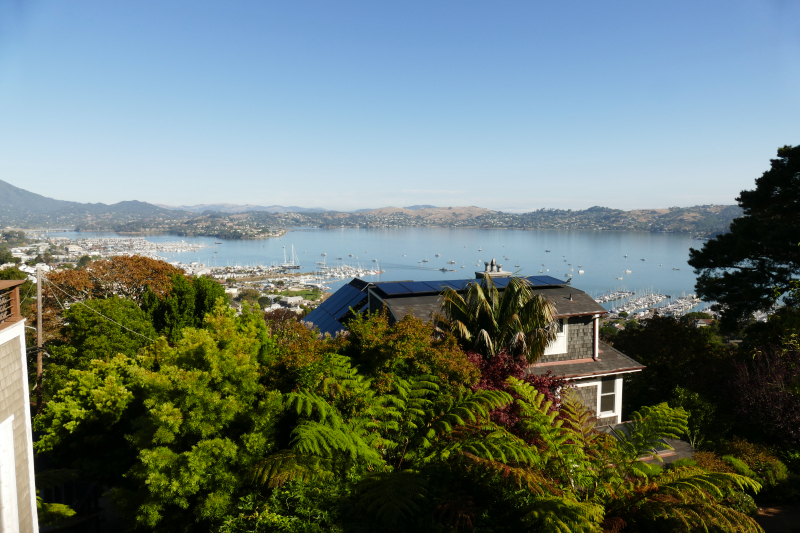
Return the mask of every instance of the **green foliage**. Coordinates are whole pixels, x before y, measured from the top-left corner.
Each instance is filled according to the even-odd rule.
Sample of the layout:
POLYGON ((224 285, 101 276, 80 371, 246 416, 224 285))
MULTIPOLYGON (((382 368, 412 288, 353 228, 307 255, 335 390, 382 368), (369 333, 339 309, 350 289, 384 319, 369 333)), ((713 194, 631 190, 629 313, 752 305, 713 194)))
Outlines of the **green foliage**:
POLYGON ((671 396, 670 403, 675 406, 681 407, 689 414, 688 428, 685 435, 691 445, 696 448, 702 447, 711 438, 711 444, 725 434, 728 426, 724 425, 724 419, 717 414, 718 409, 717 405, 707 400, 697 393, 676 385, 671 396))
POLYGON ((120 354, 108 361, 93 360, 88 370, 70 370, 70 380, 47 406, 44 415, 36 420, 36 428, 43 433, 36 445, 38 452, 89 446, 93 455, 90 466, 85 456, 75 464, 105 477, 125 474, 126 482, 121 482, 115 496, 143 528, 175 531, 208 530, 211 524, 219 524, 235 503, 238 491, 258 460, 274 447, 273 426, 281 403, 280 394, 266 390, 260 383, 259 362, 263 357, 265 326, 251 311, 235 318, 233 311, 220 306, 207 316, 205 330, 186 328, 174 348, 161 339, 144 349, 142 354, 132 357, 120 354), (101 434, 104 438, 102 444, 96 440, 101 434))
POLYGON ((434 326, 409 315, 390 326, 386 312, 356 316, 348 322, 348 336, 341 341, 340 353, 350 356, 361 372, 375 379, 378 388, 389 387, 394 375, 407 379, 411 376, 433 374, 440 380, 453 386, 476 384, 480 372, 468 359, 466 355, 458 346, 457 340, 451 335, 435 335, 434 326))
POLYGON ((750 469, 744 462, 737 458, 729 455, 721 457, 721 459, 729 464, 737 474, 741 475, 746 476, 752 479, 757 479, 757 474, 750 469))
POLYGON ((171 275, 172 284, 169 293, 162 298, 158 298, 152 290, 148 290, 143 296, 142 308, 148 313, 158 332, 164 334, 169 341, 174 344, 179 340, 182 329, 192 327, 202 327, 204 317, 213 308, 218 298, 225 298, 224 287, 210 278, 200 277, 190 279, 181 274, 171 275))
POLYGON ((724 500, 724 504, 734 510, 749 516, 756 516, 758 508, 756 503, 752 496, 741 490, 733 490, 724 500))
MULTIPOLYGON (((436 335, 432 326, 410 319, 389 326, 385 316, 356 317, 348 337, 325 338, 294 320, 263 321, 260 312, 245 304, 239 317, 220 299, 200 329, 185 325, 169 343, 164 337, 137 347, 131 338, 111 336, 114 348, 83 342, 86 352, 100 355, 70 371, 36 423, 38 452, 48 452, 57 464, 79 468, 114 486, 114 497, 132 525, 151 531, 222 531, 234 533, 273 531, 557 531, 568 532, 614 530, 626 524, 630 531, 713 529, 720 531, 757 531, 736 491, 759 491, 760 483, 735 473, 708 471, 690 463, 666 467, 643 460, 668 447, 661 439, 678 437, 688 429, 687 412, 663 403, 633 412, 631 422, 609 435, 595 430, 593 415, 570 388, 561 391, 561 408, 555 411, 545 395, 526 382, 510 377, 501 390, 475 390, 468 386, 479 377, 452 335, 436 335), (491 413, 513 409, 513 421, 500 426, 491 413)), ((179 311, 187 309, 191 284, 179 284, 169 295, 179 311)), ((101 326, 75 322, 75 346, 82 331, 101 326)))
POLYGON ((800 276, 800 217, 796 205, 800 197, 800 181, 797 177, 800 170, 800 146, 785 146, 778 149, 778 158, 771 160, 771 168, 756 180, 756 189, 742 191, 736 201, 744 210, 744 215, 731 223, 730 231, 705 242, 701 250, 691 249, 689 263, 698 275, 696 291, 705 301, 715 301, 722 305, 724 321, 729 328, 735 328, 757 310, 767 310, 775 301, 775 288, 780 296, 790 290, 790 282, 800 276))
POLYGON ((789 469, 780 460, 764 446, 752 443, 736 438, 731 441, 720 445, 719 450, 726 455, 723 457, 736 471, 753 478, 767 487, 774 487, 787 478, 789 469))
POLYGON ((261 295, 261 292, 256 289, 247 288, 239 291, 238 295, 236 297, 236 301, 241 301, 258 302, 261 295))

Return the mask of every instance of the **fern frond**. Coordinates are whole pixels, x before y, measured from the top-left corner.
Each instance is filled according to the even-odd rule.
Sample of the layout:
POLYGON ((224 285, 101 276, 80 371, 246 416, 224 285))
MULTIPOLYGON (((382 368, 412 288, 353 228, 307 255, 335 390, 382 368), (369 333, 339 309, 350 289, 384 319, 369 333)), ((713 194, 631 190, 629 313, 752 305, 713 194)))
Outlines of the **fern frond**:
POLYGON ((663 450, 669 450, 673 448, 662 438, 678 438, 685 433, 688 427, 688 415, 683 408, 672 409, 665 402, 654 406, 646 406, 631 415, 631 422, 625 423, 621 429, 611 429, 612 434, 619 440, 618 448, 630 462, 646 455, 661 461, 656 452, 663 450))
POLYGON ((401 520, 417 513, 421 510, 420 504, 427 498, 427 483, 425 478, 416 473, 407 471, 395 471, 369 474, 357 485, 358 497, 358 502, 365 507, 366 511, 385 525, 389 526, 397 524, 401 520))
POLYGON ((278 487, 291 480, 298 479, 305 481, 330 479, 333 475, 332 467, 330 461, 315 456, 301 455, 293 450, 284 450, 267 457, 257 463, 252 473, 251 481, 264 484, 270 487, 278 487))
POLYGON ((361 437, 345 426, 333 427, 315 421, 307 420, 300 423, 293 429, 291 444, 292 448, 301 454, 328 458, 332 458, 338 453, 346 454, 351 460, 361 459, 369 463, 379 463, 381 459, 377 451, 366 444, 361 437))
POLYGON ((594 533, 599 531, 599 527, 604 518, 604 510, 602 506, 594 503, 579 502, 563 497, 538 497, 532 506, 526 511, 525 520, 543 531, 558 533, 594 533))
POLYGON ((474 465, 493 475, 499 475, 502 479, 510 480, 520 489, 526 489, 533 493, 541 496, 545 495, 545 490, 552 494, 561 495, 562 491, 553 485, 547 478, 542 475, 540 471, 524 467, 514 467, 499 461, 485 459, 466 451, 462 451, 462 456, 474 465))

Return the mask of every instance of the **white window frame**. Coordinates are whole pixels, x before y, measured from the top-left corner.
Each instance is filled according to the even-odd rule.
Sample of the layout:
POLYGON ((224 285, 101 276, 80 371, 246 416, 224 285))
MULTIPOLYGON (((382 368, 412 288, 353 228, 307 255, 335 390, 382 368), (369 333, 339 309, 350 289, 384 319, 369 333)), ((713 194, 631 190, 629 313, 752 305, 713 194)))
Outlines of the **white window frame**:
POLYGON ((606 393, 606 395, 614 394, 614 407, 613 411, 601 411, 601 399, 603 395, 602 390, 602 380, 597 383, 597 417, 600 418, 617 417, 617 423, 620 423, 621 419, 622 405, 622 396, 623 378, 620 376, 613 380, 614 386, 614 393, 606 393))
POLYGON ((550 355, 568 353, 568 347, 567 341, 568 333, 568 322, 566 318, 558 319, 560 332, 557 333, 556 339, 549 344, 545 349, 543 355, 550 355))

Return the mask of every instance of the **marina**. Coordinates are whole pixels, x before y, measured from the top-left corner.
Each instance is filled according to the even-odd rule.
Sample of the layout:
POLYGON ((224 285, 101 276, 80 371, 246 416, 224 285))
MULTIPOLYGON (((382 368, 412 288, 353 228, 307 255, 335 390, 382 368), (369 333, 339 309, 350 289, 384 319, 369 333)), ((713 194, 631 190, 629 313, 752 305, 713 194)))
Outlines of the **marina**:
MULTIPOLYGON (((433 228, 342 228, 338 229, 294 228, 278 238, 263 240, 231 240, 208 237, 183 237, 172 235, 156 235, 129 237, 113 233, 61 232, 46 235, 50 244, 72 244, 85 252, 71 255, 73 261, 83 254, 102 257, 123 254, 140 254, 180 263, 187 271, 213 273, 219 278, 234 279, 263 276, 278 279, 281 275, 308 276, 309 283, 321 283, 332 290, 355 276, 372 281, 457 279, 470 276, 494 257, 519 276, 546 274, 568 281, 597 298, 616 292, 635 292, 641 287, 655 287, 651 292, 662 294, 688 294, 694 292, 695 275, 686 262, 689 248, 698 246, 697 242, 683 235, 634 232, 600 232, 573 230, 500 231, 496 230, 433 228), (627 256, 648 258, 633 269, 627 256)), ((611 310, 625 303, 628 295, 601 301, 604 307, 611 310)))

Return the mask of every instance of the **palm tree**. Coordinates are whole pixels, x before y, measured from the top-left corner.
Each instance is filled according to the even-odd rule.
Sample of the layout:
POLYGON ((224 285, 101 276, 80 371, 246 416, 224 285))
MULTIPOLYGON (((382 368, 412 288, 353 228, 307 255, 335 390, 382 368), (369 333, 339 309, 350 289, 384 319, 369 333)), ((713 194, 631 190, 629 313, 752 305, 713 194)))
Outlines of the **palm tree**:
POLYGON ((507 348, 513 355, 524 355, 530 363, 535 362, 543 353, 547 345, 556 338, 555 318, 556 312, 554 305, 542 295, 534 293, 532 285, 523 278, 511 277, 504 291, 500 292, 490 277, 486 276, 482 281, 469 284, 463 295, 453 289, 447 288, 442 294, 442 312, 435 315, 434 320, 439 330, 451 332, 469 349, 475 350, 486 357, 492 357, 502 350, 507 348))

